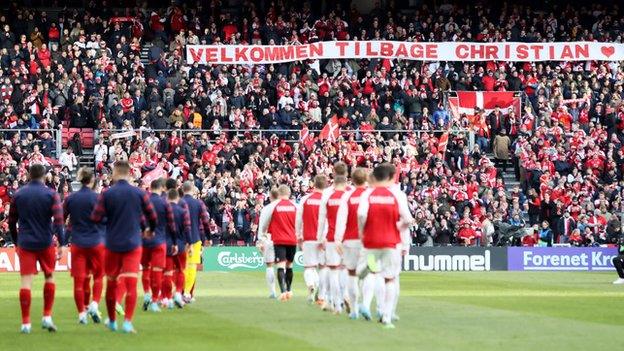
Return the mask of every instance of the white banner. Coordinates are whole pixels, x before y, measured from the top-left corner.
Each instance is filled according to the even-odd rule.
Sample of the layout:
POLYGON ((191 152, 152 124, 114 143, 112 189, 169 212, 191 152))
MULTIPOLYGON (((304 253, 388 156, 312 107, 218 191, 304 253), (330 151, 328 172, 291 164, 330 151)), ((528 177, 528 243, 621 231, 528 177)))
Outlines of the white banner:
POLYGON ((110 140, 133 137, 137 135, 137 132, 133 130, 131 130, 129 131, 121 132, 113 134, 109 137, 110 140))
POLYGON ((213 64, 264 64, 313 59, 382 58, 430 61, 511 61, 515 62, 552 61, 584 61, 589 60, 612 61, 624 60, 624 44, 616 43, 588 42, 525 43, 513 42, 486 43, 466 42, 408 42, 386 41, 334 41, 295 45, 186 45, 186 63, 213 64))

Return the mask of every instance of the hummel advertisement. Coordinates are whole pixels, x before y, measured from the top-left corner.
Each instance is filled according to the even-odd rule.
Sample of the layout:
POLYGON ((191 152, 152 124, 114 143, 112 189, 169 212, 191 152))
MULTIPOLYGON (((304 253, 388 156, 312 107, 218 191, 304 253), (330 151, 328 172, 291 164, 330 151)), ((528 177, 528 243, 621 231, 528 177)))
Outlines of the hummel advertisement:
POLYGON ((403 271, 482 271, 503 270, 507 270, 507 249, 495 247, 490 248, 480 247, 412 247, 409 254, 403 257, 403 271))

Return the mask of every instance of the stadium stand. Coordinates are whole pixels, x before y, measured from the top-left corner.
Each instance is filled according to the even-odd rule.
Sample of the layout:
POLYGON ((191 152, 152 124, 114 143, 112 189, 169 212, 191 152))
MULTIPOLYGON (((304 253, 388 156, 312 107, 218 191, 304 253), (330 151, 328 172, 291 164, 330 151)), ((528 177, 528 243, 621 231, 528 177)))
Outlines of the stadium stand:
MULTIPOLYGON (((587 4, 583 6, 550 7, 510 5, 497 9, 464 4, 402 9, 375 7, 369 14, 361 14, 354 8, 330 7, 323 11, 309 6, 293 7, 294 1, 268 2, 264 9, 248 1, 239 8, 221 8, 217 0, 201 6, 114 8, 89 3, 86 8, 48 11, 22 7, 14 3, 0 13, 0 113, 1 117, 0 192, 3 207, 17 187, 25 181, 25 166, 37 161, 49 166, 48 185, 69 192, 74 173, 57 163, 62 151, 71 146, 80 163, 95 168, 103 188, 108 187, 112 161, 129 159, 137 181, 145 183, 161 175, 195 182, 212 216, 211 229, 214 243, 241 245, 253 243, 260 209, 273 185, 287 182, 297 199, 305 194, 315 173, 329 174, 334 161, 342 160, 351 166, 371 166, 383 160, 395 163, 400 171, 397 179, 418 222, 412 234, 414 245, 532 245, 551 234, 548 244, 595 245, 610 243, 621 234, 624 190, 624 142, 623 62, 553 62, 531 63, 475 62, 430 62, 395 60, 324 60, 265 65, 187 65, 184 58, 185 44, 286 44, 353 39, 415 41, 527 41, 622 41, 624 15, 617 5, 587 4), (524 108, 517 115, 504 111, 478 111, 472 116, 452 113, 447 102, 450 91, 518 91, 524 108)), ((6 210, 0 228, 6 234, 6 210)))

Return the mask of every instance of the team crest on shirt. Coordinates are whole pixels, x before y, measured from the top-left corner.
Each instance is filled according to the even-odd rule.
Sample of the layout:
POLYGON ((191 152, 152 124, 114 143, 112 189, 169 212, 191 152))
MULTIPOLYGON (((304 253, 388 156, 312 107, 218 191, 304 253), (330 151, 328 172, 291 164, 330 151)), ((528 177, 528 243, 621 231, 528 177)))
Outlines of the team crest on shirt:
POLYGON ((319 199, 314 199, 310 198, 306 200, 306 204, 308 205, 319 206, 321 205, 321 200, 319 199))
POLYGON ((370 196, 369 199, 369 204, 391 205, 395 203, 395 198, 391 196, 370 196))
POLYGON ((294 212, 296 211, 296 207, 291 205, 281 205, 279 206, 278 206, 274 209, 278 212, 294 212))
POLYGON ((340 205, 340 199, 330 199, 327 204, 328 206, 332 206, 335 207, 340 205))

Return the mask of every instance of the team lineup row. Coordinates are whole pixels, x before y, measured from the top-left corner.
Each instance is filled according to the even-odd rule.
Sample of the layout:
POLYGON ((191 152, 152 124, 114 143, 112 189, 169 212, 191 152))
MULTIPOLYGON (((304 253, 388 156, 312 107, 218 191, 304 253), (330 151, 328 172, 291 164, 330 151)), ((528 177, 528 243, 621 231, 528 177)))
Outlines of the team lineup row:
MULTIPOLYGON (((175 180, 156 179, 150 184, 151 195, 130 184, 130 168, 128 162, 116 162, 113 171, 114 184, 99 195, 93 191, 94 175, 86 169, 80 169, 81 190, 71 195, 61 204, 58 194, 43 184, 44 166, 34 165, 29 168, 30 182, 19 190, 11 201, 9 225, 21 263, 21 284, 19 296, 22 315, 21 333, 31 333, 30 309, 32 281, 39 264, 45 277, 42 328, 51 331, 58 330, 52 319, 55 288, 53 273, 56 261, 61 255, 65 245, 71 242, 74 295, 79 323, 86 324, 89 316, 96 324, 102 320, 98 307, 102 292, 104 275, 107 281, 105 296, 107 315, 106 328, 117 331, 116 314, 124 315, 122 331, 136 334, 132 321, 137 301, 137 280, 141 266, 144 295, 143 309, 158 312, 162 308, 180 307, 194 301, 193 293, 197 267, 201 259, 202 240, 208 227, 208 216, 204 203, 194 197, 196 190, 192 183, 184 183, 179 190, 175 180)), ((309 292, 308 300, 339 314, 346 308, 354 320, 361 316, 371 320, 370 307, 373 291, 377 291, 378 314, 385 327, 392 328, 396 313, 401 254, 405 252, 409 242, 409 227, 413 221, 404 194, 393 186, 395 167, 389 164, 380 164, 369 174, 363 169, 353 170, 353 187, 347 184, 347 165, 338 162, 334 167, 333 186, 329 189, 327 177, 317 176, 314 180, 314 191, 304 197, 298 206, 290 198, 290 189, 283 185, 271 191, 272 201, 263 209, 259 221, 259 245, 269 266, 276 262, 278 283, 281 291, 280 300, 285 301, 292 297, 292 262, 298 245, 302 248, 305 268, 304 279, 309 292), (362 301, 358 310, 359 279, 362 279, 362 301)), ((268 268, 267 278, 275 298, 273 267, 268 268)))
POLYGON ((77 176, 83 185, 80 190, 72 194, 61 204, 58 194, 43 184, 45 168, 37 163, 29 168, 30 182, 20 189, 12 199, 9 216, 9 225, 20 261, 21 284, 19 296, 22 315, 21 333, 30 333, 32 329, 30 315, 32 281, 39 263, 45 278, 43 293, 44 302, 42 328, 52 332, 58 330, 52 319, 52 308, 54 303, 55 285, 53 274, 56 260, 61 256, 66 244, 71 243, 71 272, 74 282, 74 298, 79 315, 78 322, 86 325, 89 315, 96 324, 102 322, 98 306, 102 293, 104 275, 106 279, 105 303, 108 316, 104 323, 111 331, 117 331, 116 314, 124 316, 122 331, 136 334, 132 321, 137 301, 137 281, 141 266, 144 295, 143 309, 158 312, 162 306, 167 308, 180 307, 194 301, 193 295, 197 268, 201 258, 202 239, 208 229, 208 215, 203 202, 194 198, 196 191, 193 183, 184 183, 179 190, 176 180, 156 179, 151 184, 150 194, 130 184, 130 166, 126 161, 115 163, 113 171, 114 184, 99 195, 93 191, 94 179, 91 171, 82 168, 77 176), (121 307, 122 300, 126 303, 121 307))
POLYGON ((329 188, 327 177, 318 174, 314 179, 314 190, 297 204, 290 200, 290 189, 283 185, 271 192, 271 203, 262 210, 259 222, 258 245, 263 253, 267 267, 266 279, 270 289, 271 296, 275 296, 273 264, 277 265, 277 278, 281 293, 279 299, 285 302, 292 297, 292 266, 297 245, 303 250, 304 278, 308 291, 308 302, 320 305, 322 309, 339 314, 346 310, 352 320, 361 316, 367 320, 371 319, 370 305, 375 294, 377 301, 377 314, 385 328, 394 328, 393 321, 398 319, 396 309, 399 293, 399 279, 401 257, 409 247, 409 228, 413 221, 408 206, 406 196, 394 184, 395 167, 389 164, 382 164, 374 168, 370 175, 363 167, 352 171, 352 186, 347 184, 347 167, 342 161, 334 165, 333 185, 329 188), (360 289, 363 297, 359 302, 360 289))

